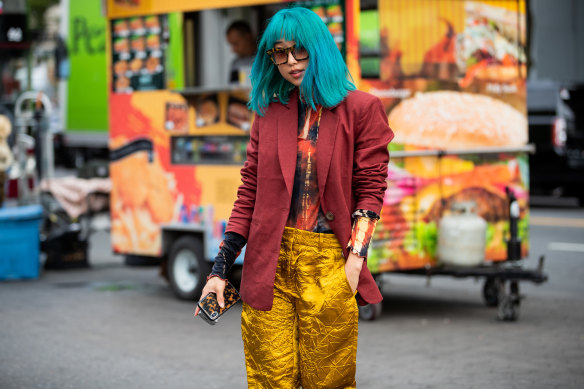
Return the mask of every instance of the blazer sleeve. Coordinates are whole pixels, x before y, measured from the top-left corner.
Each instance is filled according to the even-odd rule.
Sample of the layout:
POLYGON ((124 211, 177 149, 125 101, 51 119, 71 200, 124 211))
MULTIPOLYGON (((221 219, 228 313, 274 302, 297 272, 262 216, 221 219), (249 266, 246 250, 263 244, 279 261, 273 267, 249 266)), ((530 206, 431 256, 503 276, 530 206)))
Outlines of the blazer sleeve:
POLYGON ((250 141, 247 146, 246 153, 246 161, 240 173, 242 182, 237 191, 237 198, 235 202, 226 228, 226 232, 236 232, 247 240, 248 238, 251 220, 255 206, 257 183, 258 150, 259 144, 259 122, 261 119, 256 115, 250 134, 250 141))
POLYGON ((393 132, 389 127, 384 107, 379 98, 372 98, 375 100, 369 101, 362 105, 361 114, 355 132, 356 137, 354 154, 352 186, 356 204, 355 209, 362 209, 372 211, 379 215, 383 202, 384 194, 387 188, 387 180, 389 157, 388 145, 394 136, 393 132))

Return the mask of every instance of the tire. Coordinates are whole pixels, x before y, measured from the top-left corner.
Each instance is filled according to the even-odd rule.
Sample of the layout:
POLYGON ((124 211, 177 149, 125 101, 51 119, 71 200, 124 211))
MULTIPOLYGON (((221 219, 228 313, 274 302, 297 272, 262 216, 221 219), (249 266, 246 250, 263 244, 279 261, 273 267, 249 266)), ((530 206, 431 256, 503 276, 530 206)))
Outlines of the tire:
POLYGON ((383 289, 383 283, 382 274, 380 273, 372 275, 377 286, 380 291, 381 293, 383 289))
POLYGON ((483 289, 483 297, 485 305, 489 307, 497 307, 499 303, 499 299, 500 287, 501 282, 499 278, 492 277, 488 277, 485 282, 483 289))
POLYGON ((359 316, 362 320, 371 321, 375 320, 381 316, 382 310, 382 303, 378 303, 376 304, 370 304, 363 306, 359 306, 359 316))
POLYGON ((206 282, 206 278, 210 271, 210 264, 205 260, 203 246, 199 237, 189 235, 180 237, 173 243, 171 248, 166 271, 171 289, 178 298, 184 300, 197 300, 200 296, 203 288, 206 282))

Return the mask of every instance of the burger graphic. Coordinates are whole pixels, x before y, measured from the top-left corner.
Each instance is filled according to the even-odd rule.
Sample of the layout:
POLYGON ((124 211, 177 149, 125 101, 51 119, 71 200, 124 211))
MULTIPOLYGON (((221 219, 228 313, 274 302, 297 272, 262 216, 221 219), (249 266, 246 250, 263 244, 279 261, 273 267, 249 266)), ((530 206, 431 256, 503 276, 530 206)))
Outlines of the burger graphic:
MULTIPOLYGON (((506 243, 509 213, 505 187, 510 186, 520 200, 522 216, 526 215, 527 206, 526 175, 527 162, 524 156, 503 152, 512 147, 525 145, 527 141, 527 123, 525 115, 504 102, 487 96, 455 91, 434 92, 419 92, 414 97, 401 101, 389 114, 388 121, 395 134, 394 142, 405 150, 449 150, 448 155, 439 155, 393 158, 389 171, 389 188, 386 193, 381 221, 385 227, 381 229, 387 236, 378 236, 381 246, 370 258, 368 264, 377 260, 381 262, 389 260, 391 268, 382 270, 389 270, 424 267, 435 262, 438 222, 454 203, 472 200, 477 204, 476 213, 488 222, 486 260, 504 260, 506 256, 506 243), (488 150, 502 152, 482 153, 488 150)), ((527 230, 527 220, 524 216, 520 229, 523 235, 527 230)))
POLYGON ((454 91, 441 91, 435 92, 417 93, 414 97, 403 101, 391 111, 388 120, 391 128, 397 129, 394 142, 431 148, 446 149, 465 149, 495 146, 520 146, 527 143, 528 126, 526 117, 510 105, 488 96, 454 91))

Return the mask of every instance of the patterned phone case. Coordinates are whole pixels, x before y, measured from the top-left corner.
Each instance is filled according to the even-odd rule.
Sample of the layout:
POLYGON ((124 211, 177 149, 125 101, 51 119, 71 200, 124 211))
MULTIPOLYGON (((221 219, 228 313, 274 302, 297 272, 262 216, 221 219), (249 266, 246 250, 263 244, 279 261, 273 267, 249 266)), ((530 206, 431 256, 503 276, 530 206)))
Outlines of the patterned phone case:
POLYGON ((215 325, 225 311, 226 311, 234 305, 240 300, 240 296, 238 292, 228 280, 224 292, 225 305, 222 309, 217 302, 216 294, 212 292, 203 297, 198 304, 200 311, 199 316, 212 325, 215 325))

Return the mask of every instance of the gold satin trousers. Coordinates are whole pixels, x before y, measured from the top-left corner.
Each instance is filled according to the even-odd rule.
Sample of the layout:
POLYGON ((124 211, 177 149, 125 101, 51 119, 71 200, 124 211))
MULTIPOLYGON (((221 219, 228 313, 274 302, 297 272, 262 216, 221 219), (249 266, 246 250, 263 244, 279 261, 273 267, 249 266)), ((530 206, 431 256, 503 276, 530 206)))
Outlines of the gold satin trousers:
POLYGON ((242 332, 249 388, 269 388, 278 389, 301 388, 305 389, 322 388, 355 388, 355 382, 358 324, 358 309, 356 300, 346 277, 344 268, 345 260, 342 254, 342 247, 334 234, 315 233, 286 227, 283 236, 275 279, 273 308, 269 311, 257 310, 244 303, 242 311, 242 332))

